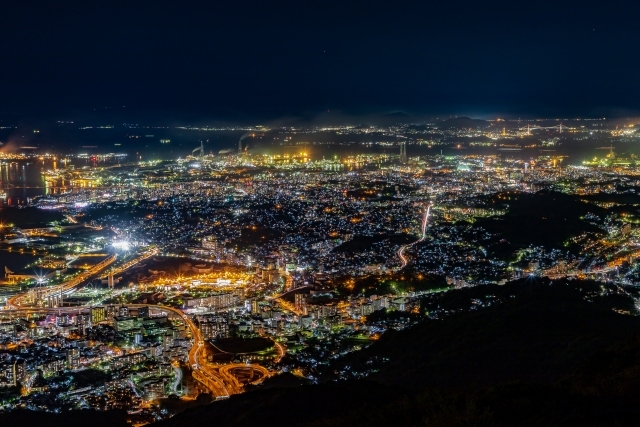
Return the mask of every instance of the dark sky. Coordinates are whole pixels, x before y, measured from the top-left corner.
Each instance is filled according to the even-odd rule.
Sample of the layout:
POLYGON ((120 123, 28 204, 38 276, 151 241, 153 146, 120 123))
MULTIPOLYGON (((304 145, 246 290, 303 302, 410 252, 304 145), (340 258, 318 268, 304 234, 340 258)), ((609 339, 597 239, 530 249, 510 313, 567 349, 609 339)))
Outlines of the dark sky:
POLYGON ((401 110, 415 113, 529 115, 616 115, 636 111, 640 97, 639 66, 640 6, 631 1, 588 2, 494 1, 289 1, 86 1, 78 2, 61 0, 44 2, 6 1, 0 7, 0 113, 44 112, 126 106, 133 109, 210 115, 285 116, 336 110, 349 114, 401 110))

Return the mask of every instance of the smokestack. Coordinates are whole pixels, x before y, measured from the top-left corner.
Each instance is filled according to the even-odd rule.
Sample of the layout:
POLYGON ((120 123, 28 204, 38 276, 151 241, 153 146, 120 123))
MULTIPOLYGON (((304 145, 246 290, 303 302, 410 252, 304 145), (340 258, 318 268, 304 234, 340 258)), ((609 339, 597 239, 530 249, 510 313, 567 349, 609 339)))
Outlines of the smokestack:
POLYGON ((239 140, 238 151, 238 155, 241 155, 242 153, 242 139, 239 140))

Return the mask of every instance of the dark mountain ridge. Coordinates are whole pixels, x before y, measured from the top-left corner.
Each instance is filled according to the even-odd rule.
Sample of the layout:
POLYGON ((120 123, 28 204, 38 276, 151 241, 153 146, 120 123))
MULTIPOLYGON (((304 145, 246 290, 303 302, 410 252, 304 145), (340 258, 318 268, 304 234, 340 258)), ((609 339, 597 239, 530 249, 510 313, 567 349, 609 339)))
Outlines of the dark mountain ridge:
POLYGON ((463 307, 470 299, 489 294, 502 301, 488 308, 456 314, 441 320, 427 320, 408 330, 388 333, 376 344, 352 356, 346 363, 355 368, 372 356, 388 357, 391 361, 368 380, 335 382, 297 388, 266 389, 235 396, 228 400, 188 411, 162 422, 158 426, 251 425, 259 420, 260 425, 337 426, 425 425, 434 426, 493 425, 629 425, 640 413, 637 408, 640 374, 640 338, 636 336, 640 326, 640 318, 618 314, 614 310, 632 309, 633 302, 612 289, 602 290, 596 282, 534 280, 530 279, 504 286, 487 286, 449 292, 442 296, 442 306, 463 307))
MULTIPOLYGON (((255 391, 233 396, 227 400, 187 410, 170 419, 154 424, 159 427, 188 426, 350 426, 501 426, 634 426, 640 415, 640 317, 621 314, 634 311, 634 301, 617 287, 591 281, 530 278, 502 286, 492 285, 450 291, 434 296, 422 310, 438 307, 440 315, 435 318, 426 318, 412 328, 388 332, 375 344, 342 360, 342 369, 358 370, 373 357, 389 361, 366 380, 332 381, 316 385, 278 384, 277 379, 255 391), (486 301, 477 309, 469 302, 486 301)), ((38 425, 75 425, 70 416, 38 414, 38 425)), ((23 414, 14 413, 0 417, 3 422, 21 422, 23 414)))

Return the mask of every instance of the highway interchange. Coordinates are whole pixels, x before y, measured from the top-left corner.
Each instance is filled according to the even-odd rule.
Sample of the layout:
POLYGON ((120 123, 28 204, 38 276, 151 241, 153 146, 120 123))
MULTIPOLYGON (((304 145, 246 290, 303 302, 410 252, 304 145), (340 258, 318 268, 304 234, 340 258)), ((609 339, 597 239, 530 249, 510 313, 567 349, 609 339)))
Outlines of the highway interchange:
MULTIPOLYGON (((250 375, 248 383, 257 383, 272 375, 267 369, 259 365, 239 363, 220 365, 211 364, 207 360, 204 340, 199 330, 191 318, 177 308, 165 306, 146 304, 124 304, 131 308, 146 307, 181 319, 189 329, 192 340, 192 345, 188 355, 188 360, 192 373, 193 378, 206 387, 216 399, 223 399, 243 391, 243 385, 237 377, 250 375)), ((4 317, 16 314, 61 313, 77 313, 85 311, 99 304, 68 308, 60 307, 42 308, 25 306, 31 290, 14 296, 7 301, 7 309, 0 312, 4 317)), ((84 286, 89 280, 102 274, 118 257, 114 254, 99 264, 64 283, 46 289, 45 294, 61 293, 67 295, 72 293, 84 286)), ((147 258, 158 253, 158 248, 153 248, 140 256, 114 269, 113 273, 120 273, 147 258)), ((279 360, 284 354, 284 348, 276 342, 279 353, 279 360)))

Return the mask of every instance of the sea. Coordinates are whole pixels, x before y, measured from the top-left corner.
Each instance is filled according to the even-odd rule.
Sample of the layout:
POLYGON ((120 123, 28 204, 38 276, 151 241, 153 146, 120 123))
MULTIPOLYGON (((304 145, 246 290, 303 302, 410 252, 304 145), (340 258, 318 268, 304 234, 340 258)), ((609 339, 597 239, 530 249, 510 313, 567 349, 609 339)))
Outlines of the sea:
MULTIPOLYGON (((238 149, 238 141, 242 138, 242 147, 252 153, 261 154, 274 154, 306 152, 312 160, 370 153, 375 154, 398 154, 399 147, 390 143, 399 141, 396 136, 382 133, 365 135, 330 132, 266 132, 231 129, 216 130, 197 128, 146 127, 142 128, 106 125, 79 128, 71 123, 41 132, 36 129, 29 134, 29 129, 0 129, 0 152, 7 151, 42 154, 53 153, 74 155, 69 161, 77 168, 85 166, 106 166, 110 164, 159 159, 172 160, 189 155, 201 146, 206 154, 236 153, 238 149), (119 155, 120 157, 91 157, 91 155, 119 155), (372 140, 374 144, 363 144, 372 140)), ((408 157, 439 154, 450 155, 495 155, 507 158, 524 159, 535 159, 541 156, 565 156, 563 163, 577 165, 596 156, 601 157, 607 154, 612 144, 616 153, 640 155, 638 139, 634 138, 611 140, 607 133, 601 136, 583 138, 561 137, 556 146, 527 148, 522 142, 520 150, 498 144, 519 145, 519 140, 500 140, 491 146, 472 146, 468 144, 452 142, 445 145, 409 144, 407 150, 408 157)), ((0 161, 0 206, 24 204, 27 199, 46 194, 48 190, 43 174, 46 170, 61 167, 60 161, 33 158, 29 160, 0 161)))

